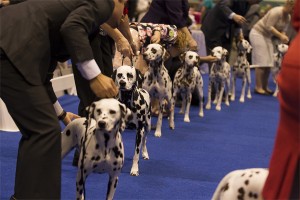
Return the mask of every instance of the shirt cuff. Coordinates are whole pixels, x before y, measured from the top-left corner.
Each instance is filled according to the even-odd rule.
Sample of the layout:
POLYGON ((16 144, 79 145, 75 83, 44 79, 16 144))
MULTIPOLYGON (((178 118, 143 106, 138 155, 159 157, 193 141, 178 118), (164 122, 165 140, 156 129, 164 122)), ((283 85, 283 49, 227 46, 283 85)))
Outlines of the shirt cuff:
POLYGON ((77 63, 77 67, 81 74, 85 79, 90 80, 94 78, 100 74, 101 72, 101 71, 98 66, 94 59, 86 61, 85 61, 81 63, 77 63))
POLYGON ((233 16, 237 14, 233 12, 229 15, 229 17, 227 18, 232 19, 233 19, 233 16))
POLYGON ((57 116, 59 116, 63 111, 63 109, 58 101, 56 101, 53 105, 57 116))

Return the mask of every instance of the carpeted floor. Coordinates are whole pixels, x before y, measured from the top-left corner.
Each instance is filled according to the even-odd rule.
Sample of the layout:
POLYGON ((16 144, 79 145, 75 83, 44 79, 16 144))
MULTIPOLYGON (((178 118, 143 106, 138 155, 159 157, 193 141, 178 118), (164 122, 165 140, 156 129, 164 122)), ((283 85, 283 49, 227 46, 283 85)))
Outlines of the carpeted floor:
MULTIPOLYGON (((210 199, 218 183, 223 176, 230 171, 237 169, 257 167, 267 168, 272 150, 277 127, 279 106, 277 99, 271 96, 264 96, 253 94, 253 98, 244 103, 232 102, 229 107, 222 105, 222 111, 210 110, 204 110, 204 118, 198 117, 198 106, 191 107, 190 117, 191 123, 183 123, 183 116, 178 113, 180 108, 176 108, 175 121, 175 130, 169 130, 166 117, 163 121, 163 130, 161 139, 154 137, 154 130, 149 134, 147 143, 150 160, 139 160, 140 177, 133 177, 129 174, 131 167, 134 149, 135 131, 126 129, 123 135, 125 147, 125 163, 120 176, 115 196, 115 200, 122 199, 195 199, 206 200, 210 199)), ((14 176, 18 142, 20 136, 19 132, 2 132, 0 134, 0 161, 1 165, 0 178, 0 199, 8 199, 13 192, 14 176)), ((71 165, 73 156, 73 151, 63 160, 62 171, 62 200, 69 200, 75 199, 75 180, 77 169, 71 165)), ((108 178, 106 174, 93 174, 87 179, 86 188, 87 199, 105 199, 106 189, 108 178)), ((77 113, 78 97, 65 95, 59 99, 65 109, 77 113)), ((204 75, 205 99, 207 96, 207 75, 204 75)), ((241 80, 238 80, 237 91, 239 98, 241 80)), ((270 82, 273 89, 275 85, 270 82)))

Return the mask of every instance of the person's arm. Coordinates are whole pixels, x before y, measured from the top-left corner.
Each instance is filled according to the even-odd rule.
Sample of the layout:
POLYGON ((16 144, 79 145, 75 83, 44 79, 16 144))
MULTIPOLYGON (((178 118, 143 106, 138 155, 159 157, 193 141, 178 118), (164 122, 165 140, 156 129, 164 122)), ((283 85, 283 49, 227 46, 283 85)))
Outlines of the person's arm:
POLYGON ((65 125, 69 124, 72 120, 81 117, 71 112, 67 112, 63 109, 58 100, 53 88, 51 80, 53 77, 53 73, 49 73, 46 79, 45 83, 45 87, 49 96, 50 99, 52 103, 57 116, 59 120, 61 120, 64 124, 65 125))
POLYGON ((108 98, 115 97, 118 93, 118 89, 112 79, 102 74, 99 68, 94 59, 93 51, 89 39, 89 35, 93 33, 100 25, 106 21, 112 23, 112 19, 106 20, 110 17, 113 10, 113 6, 112 2, 108 1, 102 2, 87 1, 83 1, 80 7, 72 11, 65 20, 60 30, 63 40, 71 57, 72 63, 76 64, 82 76, 86 79, 90 81, 90 86, 95 95, 100 98, 108 98), (94 3, 99 3, 99 5, 95 7, 94 3), (94 23, 98 21, 98 24, 94 23), (93 9, 89 9, 92 7, 93 9))
POLYGON ((221 9, 221 10, 224 14, 224 15, 228 17, 228 19, 230 19, 234 21, 238 24, 241 25, 246 23, 247 21, 244 17, 233 12, 230 8, 230 7, 233 3, 233 1, 231 0, 220 0, 217 4, 221 9))
POLYGON ((209 62, 213 62, 217 61, 217 58, 214 56, 208 55, 210 56, 200 56, 200 62, 202 63, 209 62))

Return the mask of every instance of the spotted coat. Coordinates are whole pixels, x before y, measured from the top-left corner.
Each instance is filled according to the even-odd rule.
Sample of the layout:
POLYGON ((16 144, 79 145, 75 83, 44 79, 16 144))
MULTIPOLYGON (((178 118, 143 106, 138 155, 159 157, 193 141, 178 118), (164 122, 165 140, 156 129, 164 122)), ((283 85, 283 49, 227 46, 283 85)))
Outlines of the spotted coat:
POLYGON ((266 179, 268 175, 268 169, 258 168, 250 168, 248 169, 236 170, 229 173, 225 176, 222 179, 219 183, 213 195, 212 200, 263 200, 262 194, 262 190, 266 179))
POLYGON ((236 79, 241 77, 242 81, 242 88, 241 95, 239 101, 244 103, 245 99, 245 95, 246 87, 247 84, 247 98, 251 99, 251 80, 250 65, 247 59, 247 53, 251 53, 252 48, 248 41, 244 39, 243 39, 237 42, 237 48, 238 54, 237 59, 232 68, 232 74, 231 101, 235 101, 235 96, 236 90, 235 92, 236 83, 236 79))
POLYGON ((89 121, 85 118, 79 118, 74 120, 68 124, 62 133, 62 159, 75 147, 79 149, 80 154, 76 184, 76 199, 81 200, 85 199, 85 183, 86 179, 92 172, 103 173, 109 173, 109 181, 107 191, 107 199, 113 199, 114 194, 118 183, 118 178, 124 163, 124 148, 121 133, 125 130, 126 122, 132 118, 131 112, 125 105, 114 99, 103 99, 93 103, 89 109, 89 121))
MULTIPOLYGON (((159 113, 155 133, 155 137, 161 137, 161 131, 163 112, 165 105, 166 107, 165 100, 167 101, 167 106, 166 110, 170 111, 173 104, 172 89, 172 82, 167 70, 164 65, 165 56, 167 54, 165 49, 159 44, 151 44, 147 46, 145 51, 143 55, 144 58, 148 64, 148 71, 144 75, 144 81, 142 87, 147 90, 150 95, 151 99, 159 99, 159 113)), ((169 125, 171 129, 175 128, 173 116, 169 116, 169 125)))
POLYGON ((139 176, 139 170, 138 165, 140 152, 142 151, 142 155, 144 159, 149 159, 149 157, 146 145, 147 135, 150 131, 151 127, 151 114, 150 95, 145 89, 139 88, 140 83, 142 83, 142 77, 139 71, 132 66, 123 65, 119 67, 114 71, 113 78, 116 84, 119 88, 119 93, 118 100, 126 105, 132 112, 133 117, 132 122, 137 131, 136 134, 135 150, 133 160, 133 162, 130 174, 134 176, 139 176))

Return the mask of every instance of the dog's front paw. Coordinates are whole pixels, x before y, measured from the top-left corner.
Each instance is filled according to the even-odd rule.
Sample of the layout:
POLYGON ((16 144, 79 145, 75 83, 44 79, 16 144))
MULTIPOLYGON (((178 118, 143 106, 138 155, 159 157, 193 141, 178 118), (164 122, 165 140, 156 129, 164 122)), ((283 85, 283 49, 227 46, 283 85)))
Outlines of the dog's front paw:
POLYGON ((184 118, 184 122, 190 122, 190 120, 188 116, 185 116, 184 118))
POLYGON ((133 176, 139 176, 139 171, 138 170, 136 171, 131 170, 130 175, 133 176))
POLYGON ((148 152, 142 152, 142 156, 144 158, 142 159, 149 160, 149 157, 148 152))
POLYGON ((242 103, 246 102, 245 101, 244 97, 240 97, 239 101, 242 103))
POLYGON ((157 137, 161 137, 161 131, 155 131, 154 136, 157 137))
POLYGON ((208 110, 211 109, 211 104, 206 104, 206 107, 204 107, 208 110))
POLYGON ((204 112, 202 111, 200 111, 199 114, 200 117, 204 117, 204 112))
POLYGON ((235 101, 235 97, 236 96, 232 95, 231 94, 230 101, 235 101))
POLYGON ((217 105, 216 108, 217 111, 221 111, 221 106, 217 105))

